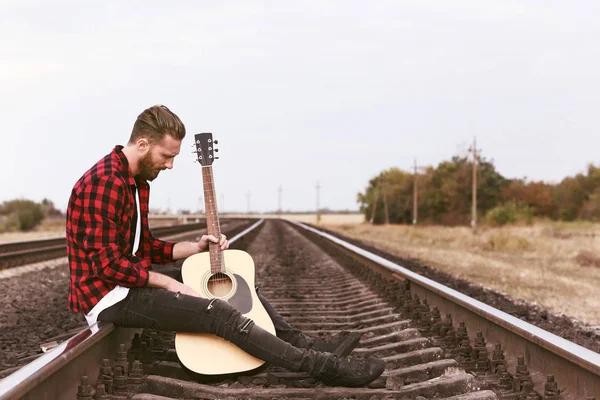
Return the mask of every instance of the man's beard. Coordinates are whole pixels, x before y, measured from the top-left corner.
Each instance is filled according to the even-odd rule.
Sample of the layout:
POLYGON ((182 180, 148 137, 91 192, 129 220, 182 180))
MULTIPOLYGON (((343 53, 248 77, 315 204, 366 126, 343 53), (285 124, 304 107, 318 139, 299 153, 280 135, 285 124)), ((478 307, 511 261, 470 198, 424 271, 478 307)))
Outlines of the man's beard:
POLYGON ((158 175, 161 169, 153 166, 152 161, 151 152, 147 152, 139 161, 138 165, 139 169, 139 174, 140 178, 149 181, 153 181, 158 175))

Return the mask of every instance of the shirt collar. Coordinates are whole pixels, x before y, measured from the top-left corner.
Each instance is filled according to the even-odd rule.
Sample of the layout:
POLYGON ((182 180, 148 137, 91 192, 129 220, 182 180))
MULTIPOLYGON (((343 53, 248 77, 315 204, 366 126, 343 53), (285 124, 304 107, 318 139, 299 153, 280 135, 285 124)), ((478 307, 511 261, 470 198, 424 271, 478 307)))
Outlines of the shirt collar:
POLYGON ((122 150, 124 146, 120 145, 116 145, 113 150, 113 154, 121 164, 121 172, 124 178, 125 178, 129 185, 135 185, 136 183, 127 158, 122 150))

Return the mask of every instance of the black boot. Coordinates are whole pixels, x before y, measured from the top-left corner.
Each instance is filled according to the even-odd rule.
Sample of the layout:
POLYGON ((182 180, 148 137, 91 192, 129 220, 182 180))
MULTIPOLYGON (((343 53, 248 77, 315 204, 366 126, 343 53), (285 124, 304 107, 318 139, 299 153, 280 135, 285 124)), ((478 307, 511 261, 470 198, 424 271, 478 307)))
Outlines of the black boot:
POLYGON ((283 340, 297 347, 332 353, 341 356, 348 356, 358 344, 361 336, 358 332, 353 332, 343 331, 331 339, 321 340, 310 337, 304 334, 299 330, 290 325, 275 309, 260 292, 258 287, 255 287, 258 297, 274 324, 277 336, 283 340))
POLYGON ((324 383, 331 386, 342 386, 349 387, 364 386, 370 383, 379 377, 385 371, 385 361, 373 358, 367 359, 360 359, 348 357, 338 357, 330 353, 315 352, 311 350, 307 350, 312 366, 307 372, 324 383))
POLYGON ((385 361, 377 359, 361 359, 340 357, 328 352, 321 352, 310 349, 298 348, 259 327, 252 321, 224 302, 218 300, 211 303, 211 307, 204 315, 204 321, 211 325, 210 333, 214 333, 233 343, 250 354, 269 363, 298 372, 305 372, 329 385, 344 386, 361 386, 366 385, 380 376, 385 368, 385 361))
POLYGON ((310 337, 300 332, 299 332, 288 342, 296 347, 316 350, 316 351, 333 353, 338 356, 348 356, 359 343, 362 334, 355 332, 343 331, 329 339, 318 339, 310 337))

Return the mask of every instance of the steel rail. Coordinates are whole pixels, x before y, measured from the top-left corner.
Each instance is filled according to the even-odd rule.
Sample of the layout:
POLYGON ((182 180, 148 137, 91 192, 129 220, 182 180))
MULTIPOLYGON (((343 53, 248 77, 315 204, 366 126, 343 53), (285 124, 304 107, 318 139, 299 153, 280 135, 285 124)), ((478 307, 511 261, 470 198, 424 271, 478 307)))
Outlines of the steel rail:
POLYGON ((411 293, 417 294, 421 300, 426 299, 430 306, 437 306, 442 313, 451 313, 455 321, 463 321, 470 332, 482 331, 488 342, 500 342, 506 352, 516 360, 518 356, 523 356, 530 370, 537 372, 534 377, 534 388, 544 394, 543 383, 548 375, 555 375, 561 386, 567 389, 564 399, 581 399, 600 394, 600 354, 594 352, 483 303, 446 286, 411 271, 399 265, 338 238, 302 223, 290 220, 285 221, 327 242, 359 262, 380 270, 384 269, 389 277, 410 282, 411 293))
MULTIPOLYGON (((85 329, 60 345, 0 381, 0 400, 23 399, 37 400, 42 399, 53 399, 76 398, 77 388, 82 373, 86 373, 90 378, 98 375, 100 368, 97 361, 107 357, 118 349, 120 344, 129 342, 134 335, 139 329, 117 327, 112 323, 104 323, 100 321, 94 325, 85 329), (56 381, 64 383, 56 386, 56 381)), ((229 241, 230 245, 243 240, 244 236, 250 233, 263 223, 265 219, 261 219, 248 228, 233 236, 229 241)))
POLYGON ((37 248, 42 247, 46 247, 60 245, 65 245, 65 237, 63 236, 61 237, 57 237, 42 239, 37 239, 25 241, 16 241, 10 242, 0 243, 0 254, 37 248))

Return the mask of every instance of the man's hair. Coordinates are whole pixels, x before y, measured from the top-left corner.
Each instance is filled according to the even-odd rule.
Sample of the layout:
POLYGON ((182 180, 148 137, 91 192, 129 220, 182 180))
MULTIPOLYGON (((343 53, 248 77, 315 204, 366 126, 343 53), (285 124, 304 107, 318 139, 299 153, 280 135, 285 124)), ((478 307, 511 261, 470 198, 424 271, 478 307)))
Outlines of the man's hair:
POLYGON ((143 137, 147 138, 150 144, 154 144, 161 141, 167 133, 176 139, 181 140, 185 137, 186 132, 185 127, 179 117, 163 105, 155 105, 145 110, 138 116, 133 128, 129 141, 129 143, 135 143, 139 138, 143 137))

